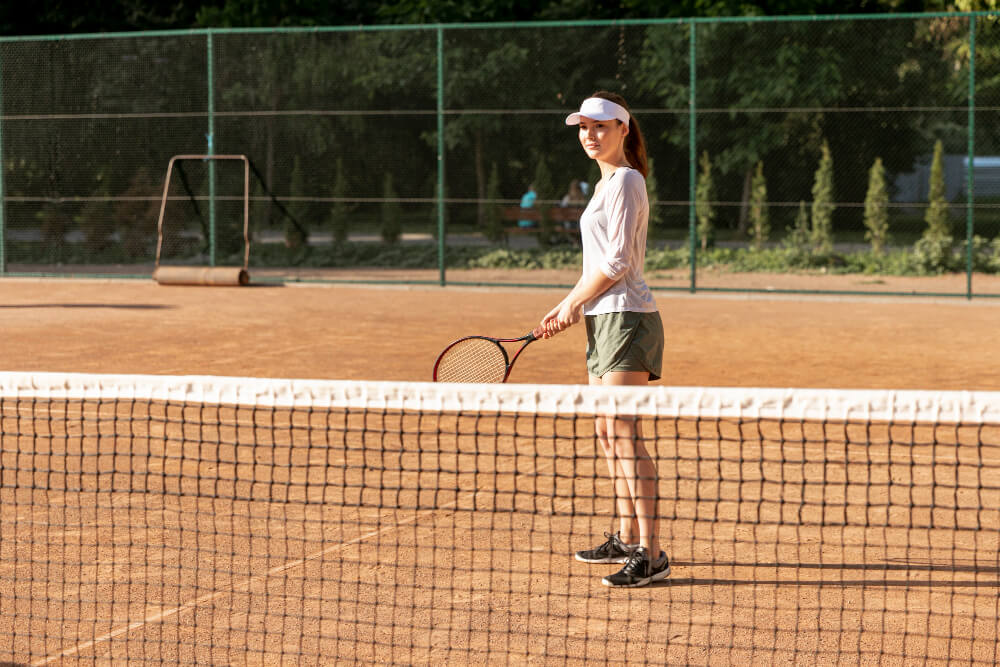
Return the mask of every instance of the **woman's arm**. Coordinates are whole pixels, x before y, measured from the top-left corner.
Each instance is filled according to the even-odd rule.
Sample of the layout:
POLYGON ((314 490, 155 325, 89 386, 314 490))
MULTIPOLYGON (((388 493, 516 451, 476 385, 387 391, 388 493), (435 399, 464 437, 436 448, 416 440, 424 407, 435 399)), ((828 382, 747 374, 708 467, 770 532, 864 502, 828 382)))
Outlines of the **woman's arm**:
POLYGON ((544 332, 543 337, 548 338, 580 321, 584 304, 602 294, 615 284, 618 280, 610 278, 600 271, 596 271, 589 275, 582 275, 576 285, 566 297, 542 319, 540 325, 544 332))
POLYGON ((583 275, 569 294, 541 320, 541 325, 548 338, 580 321, 584 304, 607 291, 626 275, 632 261, 632 247, 636 229, 638 213, 644 206, 645 194, 645 182, 637 172, 622 172, 621 177, 608 183, 604 211, 608 218, 608 242, 605 256, 601 257, 597 269, 589 275, 583 275))

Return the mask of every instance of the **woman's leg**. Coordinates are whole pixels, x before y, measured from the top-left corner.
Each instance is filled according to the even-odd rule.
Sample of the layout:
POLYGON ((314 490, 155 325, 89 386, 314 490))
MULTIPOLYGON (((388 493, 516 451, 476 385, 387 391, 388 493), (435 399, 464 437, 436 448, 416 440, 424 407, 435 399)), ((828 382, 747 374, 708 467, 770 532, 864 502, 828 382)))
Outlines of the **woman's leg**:
MULTIPOLYGON (((618 501, 620 512, 623 507, 631 509, 631 526, 638 526, 640 546, 646 548, 651 558, 657 558, 660 551, 658 543, 658 478, 656 466, 642 442, 639 421, 634 417, 606 417, 597 419, 604 422, 605 437, 602 443, 606 456, 610 455, 608 463, 609 469, 614 465, 616 497, 623 492, 628 494, 628 502, 618 501), (620 493, 619 480, 624 481, 624 488, 620 493)), ((598 381, 604 385, 646 385, 648 381, 648 372, 608 372, 598 381)))
MULTIPOLYGON (((605 456, 615 496, 615 503, 619 518, 619 538, 626 544, 635 544, 640 534, 640 530, 633 501, 632 494, 620 462, 615 454, 615 449, 609 439, 609 427, 613 427, 614 420, 599 415, 595 420, 596 437, 605 456)), ((590 375, 589 380, 590 385, 602 385, 602 379, 590 375)))

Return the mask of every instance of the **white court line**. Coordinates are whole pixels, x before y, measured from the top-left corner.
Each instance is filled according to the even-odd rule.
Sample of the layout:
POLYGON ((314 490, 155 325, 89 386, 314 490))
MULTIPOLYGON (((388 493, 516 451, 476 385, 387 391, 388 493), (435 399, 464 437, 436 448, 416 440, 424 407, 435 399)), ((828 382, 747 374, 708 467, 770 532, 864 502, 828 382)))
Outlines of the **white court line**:
MULTIPOLYGON (((410 519, 357 537, 351 540, 330 546, 300 559, 275 567, 263 574, 251 577, 241 584, 224 590, 207 594, 168 610, 153 614, 141 620, 115 629, 105 634, 34 662, 32 665, 45 665, 59 659, 71 656, 98 644, 132 631, 201 605, 233 592, 246 591, 252 584, 296 567, 348 546, 414 522, 418 519, 420 511, 410 519)), ((458 499, 449 503, 425 512, 436 512, 457 504, 458 499)))
MULTIPOLYGON (((107 633, 31 663, 33 667, 48 664, 60 659, 75 655, 89 648, 150 624, 155 623, 206 603, 233 592, 246 591, 252 584, 289 570, 351 545, 415 522, 422 513, 418 510, 411 519, 359 536, 348 541, 336 544, 318 551, 303 558, 275 567, 263 574, 251 577, 241 584, 224 590, 206 594, 171 609, 148 616, 142 620, 114 629, 107 633)), ((424 510, 424 514, 432 513, 444 510, 456 505, 460 501, 458 496, 455 500, 433 509, 424 510)), ((460 493, 476 494, 481 489, 475 489, 460 493)))
MULTIPOLYGON (((247 590, 252 584, 297 567, 328 554, 376 536, 415 522, 422 515, 419 510, 411 519, 359 536, 350 540, 327 547, 303 558, 275 567, 263 574, 251 577, 239 585, 220 591, 209 593, 170 609, 148 616, 142 620, 115 629, 105 634, 36 661, 31 665, 46 665, 59 659, 75 655, 84 650, 150 624, 155 623, 231 593, 247 590)), ((459 502, 459 496, 454 501, 433 509, 423 510, 424 514, 438 512, 453 506, 459 502)), ((761 448, 762 452, 783 450, 781 444, 766 443, 761 448)), ((804 449, 808 451, 821 450, 821 446, 813 446, 813 443, 806 443, 804 449)), ((889 462, 865 461, 858 461, 857 464, 884 464, 889 462)), ((908 463, 921 462, 922 456, 913 456, 908 463)), ((851 465, 855 462, 837 461, 844 464, 851 465)), ((478 489, 459 493, 477 493, 478 489)), ((927 457, 929 463, 934 463, 933 457, 927 457)), ((541 472, 541 466, 536 472, 541 472)), ((563 500, 571 502, 568 498, 563 500)))

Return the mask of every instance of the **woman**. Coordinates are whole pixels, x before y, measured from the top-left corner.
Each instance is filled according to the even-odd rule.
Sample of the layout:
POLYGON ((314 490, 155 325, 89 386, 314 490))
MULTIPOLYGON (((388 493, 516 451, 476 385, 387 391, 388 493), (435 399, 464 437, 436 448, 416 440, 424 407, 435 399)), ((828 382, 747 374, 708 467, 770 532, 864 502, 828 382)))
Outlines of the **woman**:
MULTIPOLYGON (((566 125, 579 125, 579 139, 587 155, 598 163, 602 176, 581 219, 584 270, 576 285, 567 296, 540 321, 544 337, 550 337, 584 319, 587 331, 587 364, 591 385, 643 385, 660 377, 662 363, 663 331, 657 307, 642 276, 649 211, 645 180, 648 170, 645 146, 639 127, 621 96, 601 90, 583 102, 579 112, 568 115, 566 125)), ((576 559, 592 563, 624 563, 621 571, 603 578, 603 584, 615 587, 642 586, 666 577, 670 572, 667 556, 659 549, 657 531, 657 470, 642 442, 638 418, 618 415, 597 417, 596 434, 606 458, 615 493, 621 529, 595 549, 577 552, 576 559)))

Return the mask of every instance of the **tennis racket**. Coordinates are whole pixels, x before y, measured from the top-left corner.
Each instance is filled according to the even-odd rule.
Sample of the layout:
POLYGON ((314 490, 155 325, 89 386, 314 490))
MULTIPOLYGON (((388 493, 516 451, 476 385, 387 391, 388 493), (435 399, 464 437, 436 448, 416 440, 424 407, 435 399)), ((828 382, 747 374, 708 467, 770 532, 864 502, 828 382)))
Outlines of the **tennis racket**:
POLYGON ((484 336, 468 336, 455 341, 446 347, 436 360, 433 371, 433 381, 441 382, 502 383, 506 381, 516 360, 526 347, 541 336, 541 331, 537 329, 519 338, 496 338, 484 336), (519 343, 524 342, 511 359, 502 343, 519 343))

